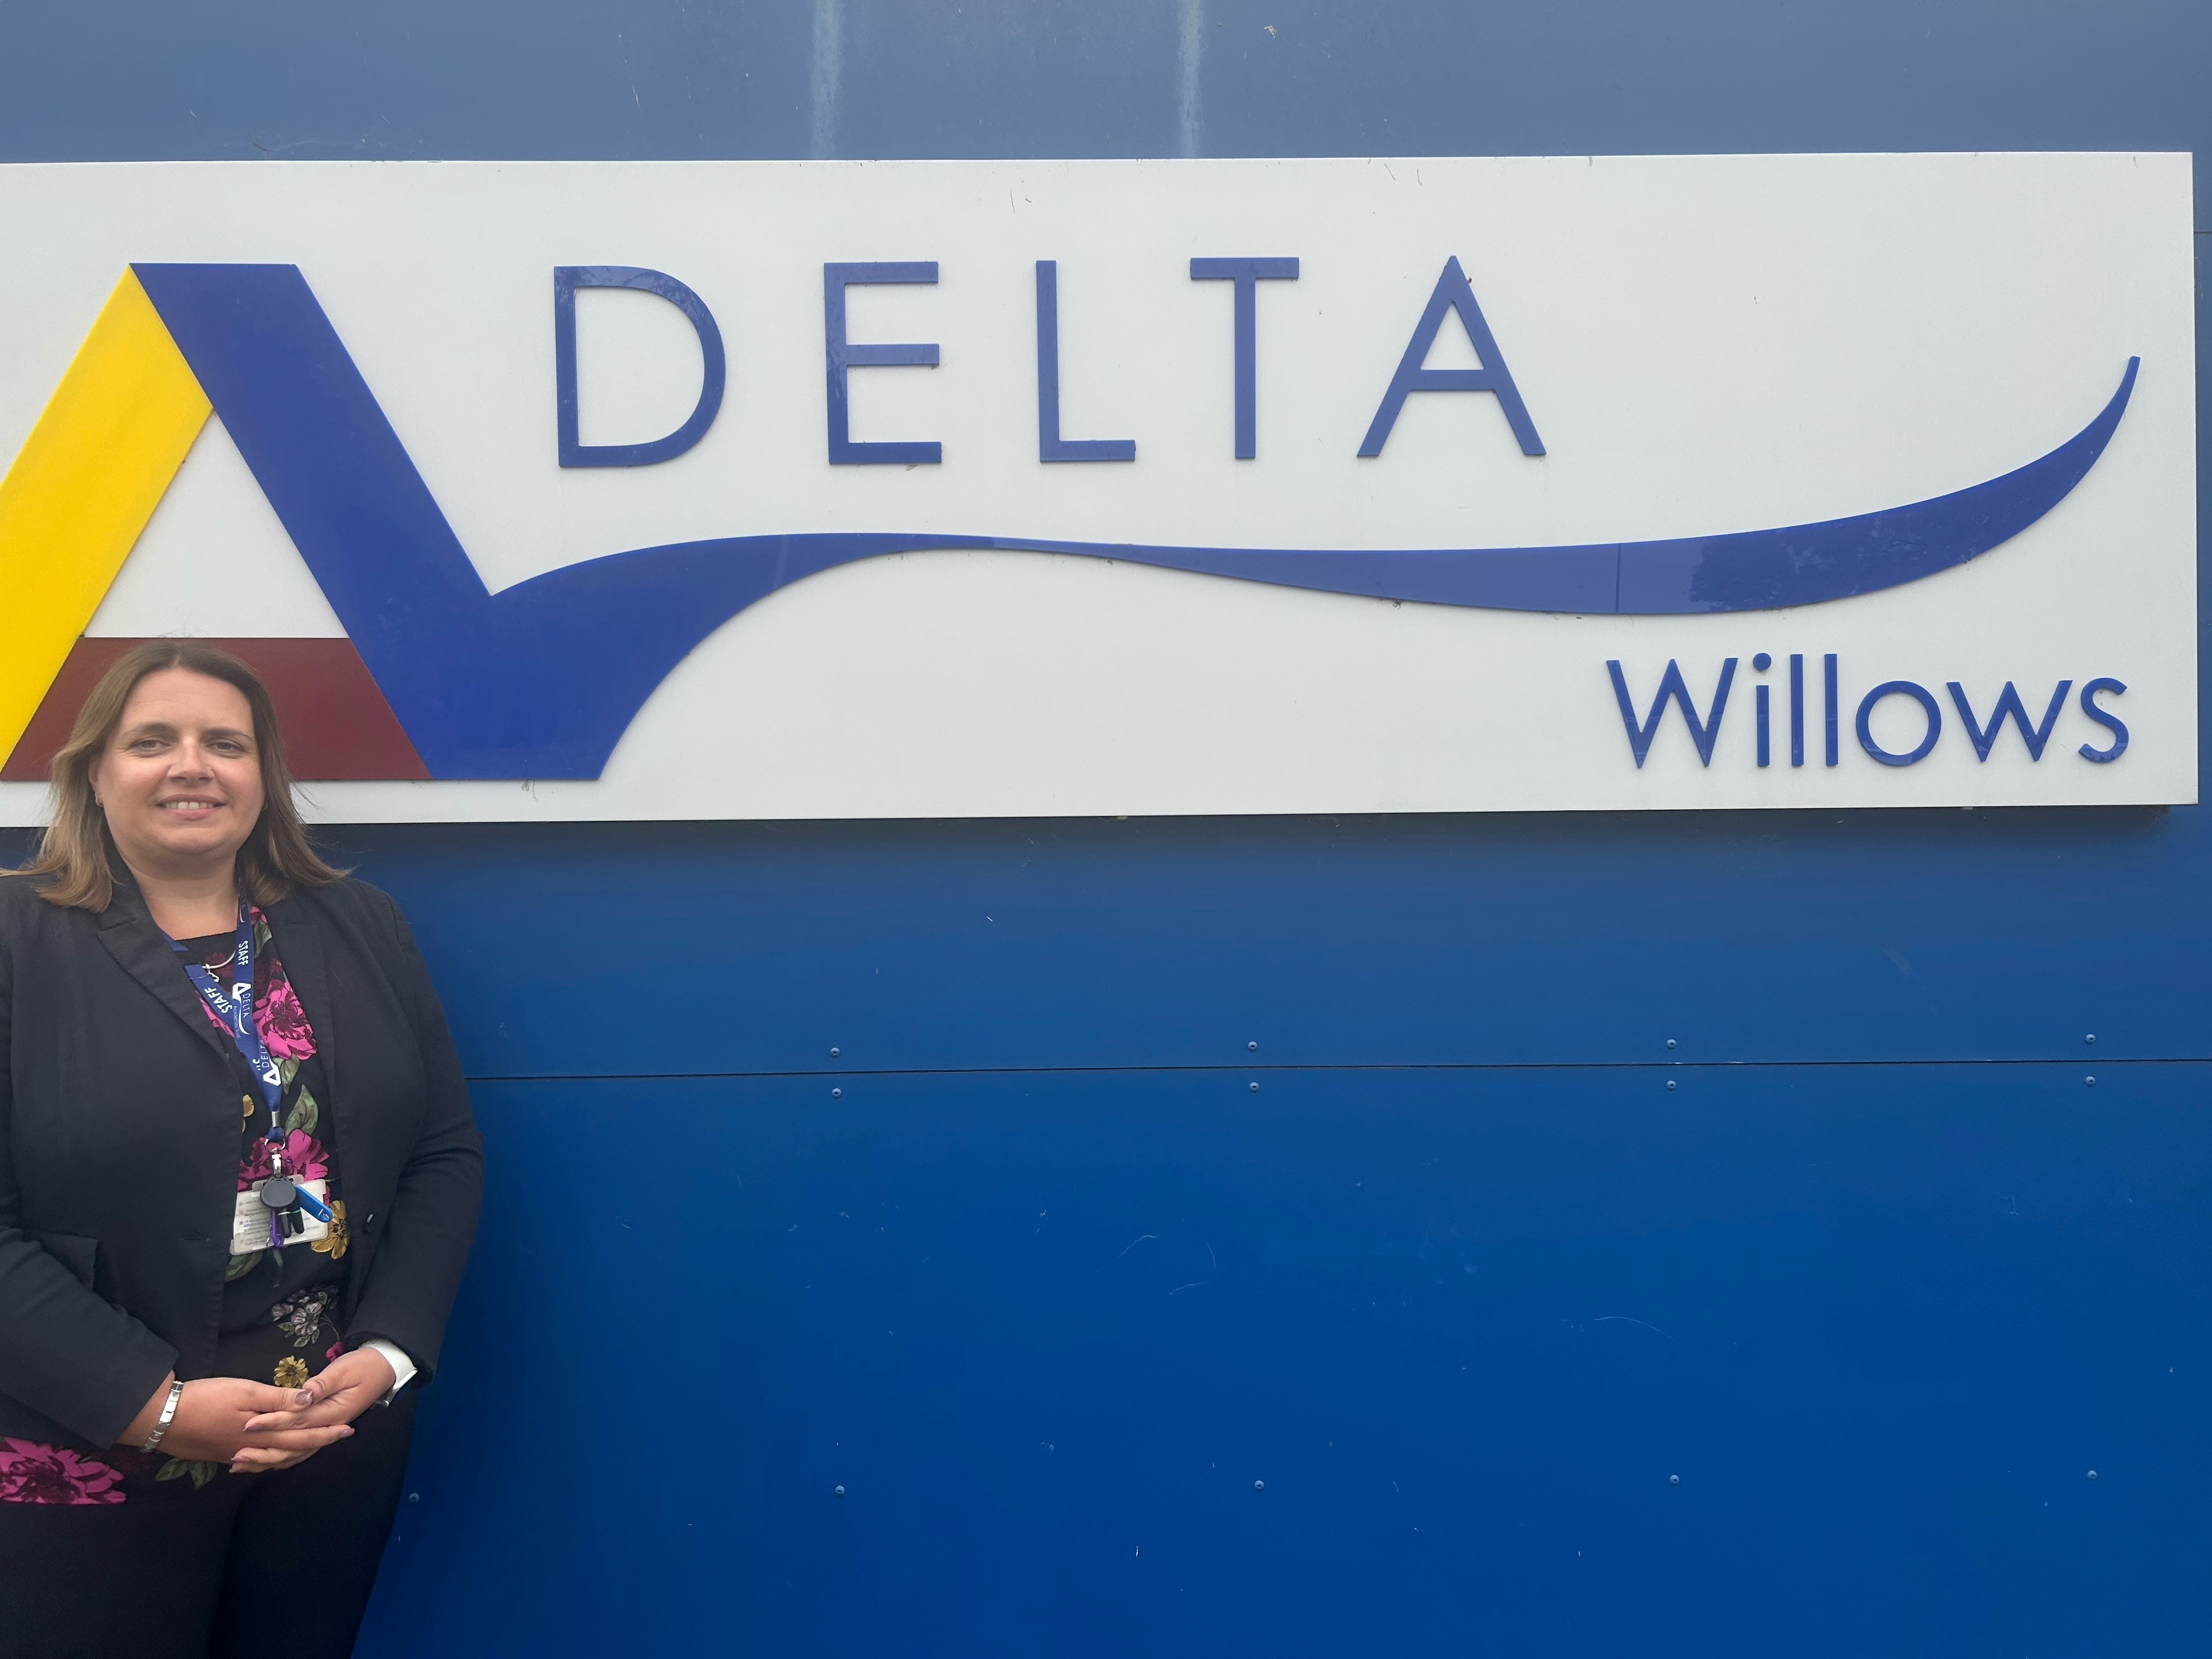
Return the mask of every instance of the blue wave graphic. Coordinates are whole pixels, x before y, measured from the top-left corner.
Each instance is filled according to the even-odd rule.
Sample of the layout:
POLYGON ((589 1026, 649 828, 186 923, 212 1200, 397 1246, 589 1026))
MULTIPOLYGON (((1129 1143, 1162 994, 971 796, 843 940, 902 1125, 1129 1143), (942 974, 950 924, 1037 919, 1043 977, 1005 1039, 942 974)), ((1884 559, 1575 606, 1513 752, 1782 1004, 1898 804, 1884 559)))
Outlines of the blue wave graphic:
POLYGON ((2113 397, 2087 428, 2045 455, 1999 477, 1925 501, 1820 523, 1709 537, 1546 547, 1392 550, 1180 547, 954 534, 830 533, 716 538, 620 552, 558 569, 491 595, 295 265, 146 264, 133 269, 425 763, 436 778, 595 778, 644 700, 692 648, 751 603, 820 570, 893 552, 990 548, 1093 556, 1310 590, 1470 607, 1583 614, 1672 615, 1796 607, 1893 587, 1968 562, 2024 531, 2068 495, 2102 454, 2128 404, 2141 361, 2131 357, 2113 397))

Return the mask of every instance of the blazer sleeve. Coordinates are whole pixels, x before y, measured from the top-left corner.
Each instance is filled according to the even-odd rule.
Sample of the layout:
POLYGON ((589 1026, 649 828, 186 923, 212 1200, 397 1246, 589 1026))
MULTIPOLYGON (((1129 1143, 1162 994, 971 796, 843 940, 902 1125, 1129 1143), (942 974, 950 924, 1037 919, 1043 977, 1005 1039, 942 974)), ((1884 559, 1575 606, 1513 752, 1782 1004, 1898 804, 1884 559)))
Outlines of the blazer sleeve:
POLYGON ((393 1199, 380 1229, 370 1271, 349 1327, 350 1344, 376 1336, 396 1343, 414 1360, 426 1383, 435 1371, 444 1331, 473 1240, 481 1204, 483 1153, 460 1065, 441 1006, 405 919, 390 896, 380 895, 387 908, 394 949, 390 964, 396 989, 413 1025, 424 1064, 428 1094, 418 1136, 400 1171, 393 1199))
POLYGON ((97 1446, 111 1446, 175 1367, 178 1352, 131 1315, 97 1295, 92 1288, 98 1248, 94 1239, 35 1235, 24 1228, 15 1134, 12 1078, 12 951, 0 947, 0 1391, 97 1446))

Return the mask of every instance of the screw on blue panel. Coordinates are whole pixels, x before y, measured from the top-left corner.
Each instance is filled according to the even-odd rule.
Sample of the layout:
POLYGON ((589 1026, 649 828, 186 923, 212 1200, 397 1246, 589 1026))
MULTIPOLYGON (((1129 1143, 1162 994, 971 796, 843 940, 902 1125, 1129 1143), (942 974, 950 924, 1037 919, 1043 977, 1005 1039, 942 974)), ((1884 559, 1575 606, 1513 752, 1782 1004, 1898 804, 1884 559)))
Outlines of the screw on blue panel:
POLYGON ((2093 1046, 2098 1040, 2094 1033, 2085 1035, 2085 1042, 2093 1046))
POLYGON ((1255 1041, 1248 1042, 1248 1052, 1256 1052, 1259 1046, 1255 1041))
POLYGON ((1670 1037, 1666 1039, 1665 1045, 1668 1049, 1672 1050, 1676 1048, 1677 1043, 1675 1039, 1670 1037))
POLYGON ((1261 1085, 1255 1080, 1249 1083, 1249 1091, 1255 1094, 1260 1091, 1261 1085))
POLYGON ((842 1485, 836 1485, 834 1489, 834 1496, 841 1498, 846 1496, 846 1487, 842 1485))
POLYGON ((831 1093, 832 1099, 842 1099, 842 1088, 833 1087, 831 1093))
POLYGON ((1669 1091, 1674 1091, 1678 1086, 1674 1079, 1668 1079, 1666 1083, 1666 1089, 1669 1091))
POLYGON ((421 1495, 418 1492, 409 1494, 408 1501, 411 1504, 419 1504, 421 1500, 421 1495))
POLYGON ((2099 1479, 2098 1470, 2093 1469, 2087 1471, 2087 1479, 2093 1481, 2099 1479))
POLYGON ((1670 1474, 1669 1479, 1669 1486, 1679 1486, 1680 1482, 1680 1478, 1679 1474, 1670 1474))
MULTIPOLYGON (((1264 1481, 1256 1480, 1254 1483, 1254 1489, 1256 1492, 1264 1491, 1264 1481)), ((2091 1478, 2094 1478, 2094 1472, 2091 1478)))
POLYGON ((2095 1086, 2096 1079, 2094 1074, 2085 1077, 2085 1085, 2091 1087, 2095 1086))
POLYGON ((841 1048, 833 1045, 830 1049, 830 1056, 834 1060, 841 1057, 841 1048))

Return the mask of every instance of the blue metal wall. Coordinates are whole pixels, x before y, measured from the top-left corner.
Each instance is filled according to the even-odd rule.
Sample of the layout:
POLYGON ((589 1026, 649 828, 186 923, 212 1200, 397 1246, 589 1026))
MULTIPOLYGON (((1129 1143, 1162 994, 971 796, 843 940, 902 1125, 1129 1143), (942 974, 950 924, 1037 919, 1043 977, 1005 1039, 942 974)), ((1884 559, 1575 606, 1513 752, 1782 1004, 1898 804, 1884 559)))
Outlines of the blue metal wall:
MULTIPOLYGON (((803 1654, 1327 1651, 2193 1653, 2207 1645, 2212 1054, 2212 830, 2194 810, 350 830, 346 850, 409 906, 454 1013, 495 1162, 488 1224, 364 1651, 598 1653, 638 1645, 803 1654)), ((2212 12, 2193 0, 2098 4, 1265 3, 888 0, 790 6, 456 0, 345 9, 107 3, 0 13, 0 158, 1278 154, 2212 146, 2212 12)))

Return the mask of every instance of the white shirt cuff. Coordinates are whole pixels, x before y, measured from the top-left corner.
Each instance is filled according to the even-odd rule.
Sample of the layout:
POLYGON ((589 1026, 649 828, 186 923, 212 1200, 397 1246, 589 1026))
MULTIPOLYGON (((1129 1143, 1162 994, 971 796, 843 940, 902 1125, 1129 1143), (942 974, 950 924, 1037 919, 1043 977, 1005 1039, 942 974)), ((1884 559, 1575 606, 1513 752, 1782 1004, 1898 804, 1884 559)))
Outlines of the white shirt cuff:
POLYGON ((382 1338, 370 1338, 360 1345, 362 1349, 372 1351, 385 1358, 394 1373, 394 1382, 377 1403, 388 1407, 404 1386, 416 1376, 417 1368, 410 1357, 396 1345, 382 1338))

